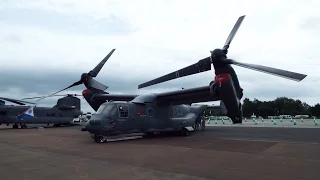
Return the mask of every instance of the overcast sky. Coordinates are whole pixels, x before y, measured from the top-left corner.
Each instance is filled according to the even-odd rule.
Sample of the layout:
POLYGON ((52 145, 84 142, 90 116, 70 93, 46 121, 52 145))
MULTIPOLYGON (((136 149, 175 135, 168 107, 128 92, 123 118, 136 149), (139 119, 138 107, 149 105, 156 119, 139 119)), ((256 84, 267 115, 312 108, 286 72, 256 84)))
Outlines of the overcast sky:
MULTIPOLYGON (((247 15, 241 27, 230 46, 228 56, 239 61, 270 66, 306 74, 308 75, 303 81, 297 82, 235 66, 237 72, 244 91, 244 97, 271 100, 281 96, 286 96, 304 101, 311 105, 320 102, 320 50, 320 15, 319 11, 320 1, 314 0, 272 0, 266 1, 246 0, 242 1, 230 0, 112 0, 1 0, 0 5, 0 96, 20 99, 26 97, 50 94, 63 88, 78 80, 83 72, 88 72, 114 48, 117 48, 96 79, 109 87, 108 91, 112 93, 137 93, 158 92, 207 85, 213 79, 214 70, 138 90, 137 86, 144 82, 179 69, 195 62, 210 55, 210 50, 222 47, 238 17, 242 15, 247 15)), ((38 105, 53 106, 56 100, 54 97, 43 101, 38 105)), ((85 86, 81 85, 65 92, 81 94, 85 86)), ((93 111, 81 97, 83 111, 93 111)))

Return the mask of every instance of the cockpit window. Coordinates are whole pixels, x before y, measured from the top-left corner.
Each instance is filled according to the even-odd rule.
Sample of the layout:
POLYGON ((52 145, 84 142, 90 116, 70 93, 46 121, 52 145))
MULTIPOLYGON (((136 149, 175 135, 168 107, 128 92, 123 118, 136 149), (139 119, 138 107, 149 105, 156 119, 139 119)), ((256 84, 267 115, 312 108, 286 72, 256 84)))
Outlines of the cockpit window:
POLYGON ((97 113, 102 113, 105 108, 106 108, 107 104, 104 104, 100 105, 100 106, 97 111, 97 113))
POLYGON ((116 111, 116 106, 113 104, 107 104, 105 105, 101 105, 98 110, 97 113, 105 113, 114 114, 116 111))
POLYGON ((103 113, 113 114, 112 115, 116 113, 116 106, 114 104, 109 104, 103 111, 103 113))

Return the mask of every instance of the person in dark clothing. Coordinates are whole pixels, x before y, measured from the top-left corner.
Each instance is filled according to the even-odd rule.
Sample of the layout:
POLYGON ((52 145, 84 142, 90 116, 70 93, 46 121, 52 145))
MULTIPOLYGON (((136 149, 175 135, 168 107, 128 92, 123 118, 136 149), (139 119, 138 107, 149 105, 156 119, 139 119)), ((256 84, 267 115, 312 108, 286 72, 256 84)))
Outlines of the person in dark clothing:
POLYGON ((240 86, 238 78, 236 73, 232 67, 231 65, 231 61, 228 59, 227 58, 226 54, 227 50, 225 53, 222 49, 216 49, 212 52, 211 56, 212 62, 215 70, 215 74, 217 75, 225 73, 227 73, 231 75, 237 94, 237 95, 240 100, 243 96, 243 90, 240 86))
POLYGON ((201 123, 201 115, 199 115, 198 118, 197 117, 194 127, 195 125, 194 129, 197 130, 201 123))
POLYGON ((203 113, 202 118, 201 129, 202 131, 205 130, 205 126, 206 120, 205 113, 203 113))

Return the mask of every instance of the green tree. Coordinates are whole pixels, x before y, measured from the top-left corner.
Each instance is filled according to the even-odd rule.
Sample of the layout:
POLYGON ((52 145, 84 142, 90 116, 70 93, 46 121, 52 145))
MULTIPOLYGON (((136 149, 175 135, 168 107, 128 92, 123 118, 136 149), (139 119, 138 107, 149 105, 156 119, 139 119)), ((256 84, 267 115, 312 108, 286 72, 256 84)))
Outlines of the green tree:
POLYGON ((320 104, 316 104, 315 106, 311 106, 306 103, 299 100, 295 100, 291 98, 283 97, 279 97, 272 101, 261 101, 257 99, 252 100, 251 102, 249 98, 245 98, 243 101, 243 113, 244 117, 250 117, 253 113, 257 116, 261 116, 265 118, 268 116, 289 115, 293 115, 303 114, 316 116, 320 116, 320 104))

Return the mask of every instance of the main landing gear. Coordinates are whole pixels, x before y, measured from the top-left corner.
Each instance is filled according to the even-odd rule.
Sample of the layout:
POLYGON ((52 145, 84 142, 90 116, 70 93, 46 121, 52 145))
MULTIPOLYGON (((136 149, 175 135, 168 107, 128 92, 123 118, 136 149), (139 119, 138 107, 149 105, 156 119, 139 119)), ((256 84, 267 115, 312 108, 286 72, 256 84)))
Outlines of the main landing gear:
POLYGON ((100 135, 94 135, 94 141, 97 143, 103 143, 104 141, 104 137, 100 135))
MULTIPOLYGON (((26 129, 27 127, 27 125, 25 124, 20 124, 21 129, 26 129)), ((19 127, 19 125, 17 124, 15 124, 11 127, 14 129, 18 129, 19 127)))
POLYGON ((23 124, 22 126, 21 124, 21 129, 27 129, 27 125, 23 124))
POLYGON ((97 144, 98 143, 110 142, 117 141, 128 140, 139 139, 143 138, 143 133, 131 133, 129 134, 121 134, 113 136, 106 136, 95 134, 91 134, 91 136, 97 144))
POLYGON ((189 132, 186 128, 182 128, 182 130, 180 132, 181 135, 184 136, 189 136, 189 132))

